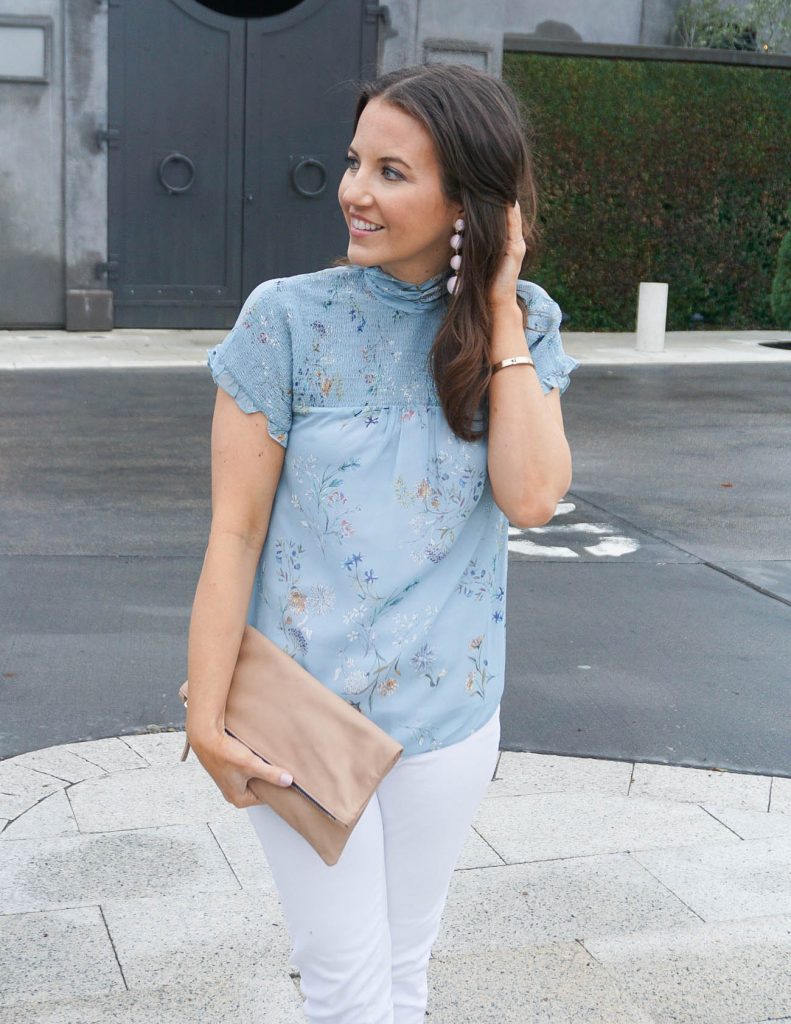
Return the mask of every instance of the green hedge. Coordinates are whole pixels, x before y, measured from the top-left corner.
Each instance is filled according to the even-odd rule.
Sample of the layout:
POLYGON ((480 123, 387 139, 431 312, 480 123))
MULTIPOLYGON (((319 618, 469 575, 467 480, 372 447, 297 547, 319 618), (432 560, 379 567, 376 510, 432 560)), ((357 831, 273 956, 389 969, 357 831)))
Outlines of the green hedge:
POLYGON ((791 226, 789 217, 791 130, 791 73, 786 69, 656 60, 635 60, 507 52, 503 55, 503 77, 524 101, 534 128, 540 216, 544 234, 539 257, 526 276, 541 283, 562 306, 565 330, 634 331, 639 281, 666 281, 669 285, 667 329, 688 330, 692 313, 704 314, 704 327, 715 329, 786 328, 774 320, 770 299, 781 239, 791 226))
MULTIPOLYGON (((783 329, 791 329, 791 230, 789 230, 781 241, 778 253, 777 268, 772 284, 770 303, 775 322, 783 329)), ((787 211, 787 217, 791 221, 791 203, 787 211)))

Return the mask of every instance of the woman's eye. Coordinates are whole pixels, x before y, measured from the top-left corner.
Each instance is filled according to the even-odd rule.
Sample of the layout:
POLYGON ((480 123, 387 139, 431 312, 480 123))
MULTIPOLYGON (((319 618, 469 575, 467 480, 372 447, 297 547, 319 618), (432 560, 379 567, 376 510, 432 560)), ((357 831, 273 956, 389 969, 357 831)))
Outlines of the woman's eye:
MULTIPOLYGON (((383 168, 383 172, 386 171, 390 172, 396 176, 395 178, 389 178, 385 180, 394 180, 401 179, 402 175, 394 169, 390 167, 386 166, 383 168)), ((350 165, 357 162, 356 158, 348 154, 345 158, 346 162, 350 165)))

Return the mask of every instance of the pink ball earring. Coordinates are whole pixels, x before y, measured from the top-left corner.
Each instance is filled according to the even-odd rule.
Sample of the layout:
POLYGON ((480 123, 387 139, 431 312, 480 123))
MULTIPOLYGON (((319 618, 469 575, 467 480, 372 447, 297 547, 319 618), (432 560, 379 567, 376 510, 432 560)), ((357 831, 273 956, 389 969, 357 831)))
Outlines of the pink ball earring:
MULTIPOLYGON (((464 219, 460 218, 455 221, 454 226, 456 233, 450 238, 450 246, 455 250, 455 254, 450 258, 450 265, 452 269, 458 272, 461 266, 461 255, 458 253, 462 245, 462 233, 465 226, 464 219)), ((458 280, 458 273, 450 277, 447 282, 448 291, 453 295, 456 291, 458 280)))

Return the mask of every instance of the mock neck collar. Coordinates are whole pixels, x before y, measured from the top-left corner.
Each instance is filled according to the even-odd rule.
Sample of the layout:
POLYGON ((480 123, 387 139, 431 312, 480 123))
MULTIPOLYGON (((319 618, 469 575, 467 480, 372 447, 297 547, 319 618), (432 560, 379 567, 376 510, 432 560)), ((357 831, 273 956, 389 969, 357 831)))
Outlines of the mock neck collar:
POLYGON ((409 283, 395 277, 383 270, 379 265, 362 267, 364 283, 373 294, 389 305, 408 312, 421 312, 436 309, 443 305, 448 297, 447 285, 448 273, 442 271, 419 284, 409 283))

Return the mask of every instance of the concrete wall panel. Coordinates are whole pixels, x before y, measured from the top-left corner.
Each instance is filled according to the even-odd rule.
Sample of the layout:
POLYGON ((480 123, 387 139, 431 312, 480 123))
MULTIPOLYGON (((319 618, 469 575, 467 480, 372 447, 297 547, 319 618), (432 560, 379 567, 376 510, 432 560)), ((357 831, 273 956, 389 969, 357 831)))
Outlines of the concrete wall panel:
POLYGON ((107 289, 106 277, 96 277, 95 264, 107 260, 107 148, 96 143, 96 131, 107 126, 107 6, 83 0, 67 0, 64 39, 66 52, 65 79, 65 285, 67 289, 107 289))
POLYGON ((574 30, 583 41, 634 44, 640 42, 640 33, 642 5, 641 0, 609 0, 605 3, 593 3, 588 0, 531 0, 530 4, 521 0, 506 0, 502 32, 507 33, 535 33, 543 38, 571 38, 565 35, 551 35, 540 30, 542 24, 552 22, 567 26, 574 30))
POLYGON ((15 0, 4 8, 3 13, 18 16, 44 16, 52 19, 52 52, 50 81, 46 83, 0 81, 0 325, 7 327, 22 326, 61 326, 64 318, 63 139, 63 31, 62 0, 15 0))

